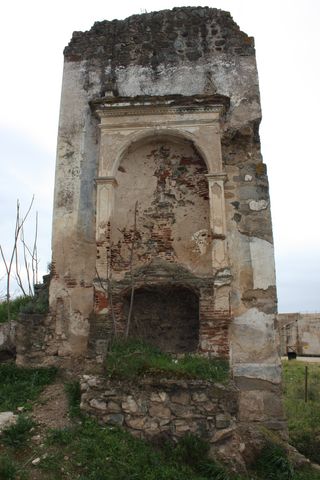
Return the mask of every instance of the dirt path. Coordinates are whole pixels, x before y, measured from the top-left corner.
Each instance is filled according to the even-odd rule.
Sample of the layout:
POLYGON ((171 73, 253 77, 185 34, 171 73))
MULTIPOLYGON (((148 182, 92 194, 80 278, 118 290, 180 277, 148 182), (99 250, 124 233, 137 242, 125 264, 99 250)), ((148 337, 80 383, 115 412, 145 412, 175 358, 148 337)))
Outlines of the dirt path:
POLYGON ((37 423, 48 428, 58 428, 60 429, 71 425, 71 423, 68 414, 68 402, 63 383, 57 382, 48 386, 47 386, 41 394, 37 402, 33 408, 32 417, 35 421, 37 423))

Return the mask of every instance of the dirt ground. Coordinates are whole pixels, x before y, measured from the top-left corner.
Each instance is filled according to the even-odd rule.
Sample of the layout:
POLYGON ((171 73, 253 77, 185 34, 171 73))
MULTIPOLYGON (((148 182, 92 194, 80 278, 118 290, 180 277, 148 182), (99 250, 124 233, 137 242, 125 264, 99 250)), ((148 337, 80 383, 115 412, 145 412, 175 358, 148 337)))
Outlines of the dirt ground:
POLYGON ((48 428, 56 428, 60 429, 71 425, 68 413, 68 402, 63 383, 57 382, 47 386, 41 394, 37 402, 33 408, 32 417, 36 423, 48 428))

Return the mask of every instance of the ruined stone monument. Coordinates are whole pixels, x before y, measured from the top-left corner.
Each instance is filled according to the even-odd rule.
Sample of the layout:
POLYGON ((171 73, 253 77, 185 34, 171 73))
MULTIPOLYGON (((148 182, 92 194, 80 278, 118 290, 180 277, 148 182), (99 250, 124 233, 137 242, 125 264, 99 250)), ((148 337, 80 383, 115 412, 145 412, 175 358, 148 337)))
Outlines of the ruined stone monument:
POLYGON ((135 16, 122 20, 96 22, 88 32, 75 32, 64 52, 65 57, 56 166, 52 249, 52 276, 50 288, 50 314, 46 321, 43 349, 48 362, 81 356, 100 359, 115 329, 119 334, 125 331, 133 285, 134 295, 130 332, 172 353, 198 352, 228 359, 239 391, 239 422, 262 422, 273 428, 283 428, 280 394, 281 373, 275 321, 277 307, 271 218, 266 167, 262 160, 258 130, 261 114, 258 80, 253 39, 241 31, 227 12, 205 7, 184 7, 135 16))

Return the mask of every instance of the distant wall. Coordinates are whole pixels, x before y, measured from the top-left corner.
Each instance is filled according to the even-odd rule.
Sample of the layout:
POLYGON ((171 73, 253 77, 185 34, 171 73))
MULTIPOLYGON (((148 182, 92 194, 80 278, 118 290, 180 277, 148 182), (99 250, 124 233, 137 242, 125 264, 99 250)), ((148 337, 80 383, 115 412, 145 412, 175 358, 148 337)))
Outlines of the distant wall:
POLYGON ((286 313, 282 314, 278 314, 278 326, 280 334, 281 348, 281 354, 286 355, 288 351, 293 351, 300 355, 320 356, 320 313, 309 314, 299 313, 286 313))

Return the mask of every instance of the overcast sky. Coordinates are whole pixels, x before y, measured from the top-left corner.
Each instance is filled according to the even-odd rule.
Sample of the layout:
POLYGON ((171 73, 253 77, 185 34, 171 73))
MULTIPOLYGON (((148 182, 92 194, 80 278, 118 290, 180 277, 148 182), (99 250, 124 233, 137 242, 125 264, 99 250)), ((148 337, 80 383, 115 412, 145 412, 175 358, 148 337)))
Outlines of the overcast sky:
MULTIPOLYGON (((255 39, 260 84, 263 118, 260 130, 264 160, 268 167, 275 245, 279 311, 320 311, 320 228, 319 223, 320 163, 318 143, 319 131, 318 111, 320 103, 319 31, 320 17, 320 0, 214 0, 181 2, 168 0, 126 1, 108 2, 104 0, 71 0, 48 2, 41 0, 12 0, 2 5, 0 37, 2 68, 0 83, 1 100, 0 117, 0 210, 1 218, 0 243, 8 247, 13 233, 16 198, 20 199, 25 210, 35 193, 35 208, 39 213, 39 236, 38 245, 41 261, 41 270, 44 274, 50 259, 51 221, 56 141, 63 62, 63 48, 70 40, 73 30, 89 30, 94 21, 117 18, 121 19, 133 14, 185 5, 205 5, 230 11, 240 28, 255 39)), ((0 295, 5 290, 0 286, 0 295)))

